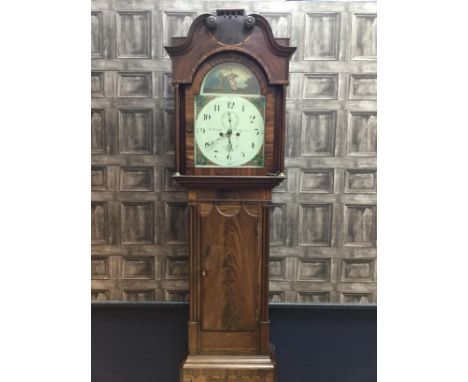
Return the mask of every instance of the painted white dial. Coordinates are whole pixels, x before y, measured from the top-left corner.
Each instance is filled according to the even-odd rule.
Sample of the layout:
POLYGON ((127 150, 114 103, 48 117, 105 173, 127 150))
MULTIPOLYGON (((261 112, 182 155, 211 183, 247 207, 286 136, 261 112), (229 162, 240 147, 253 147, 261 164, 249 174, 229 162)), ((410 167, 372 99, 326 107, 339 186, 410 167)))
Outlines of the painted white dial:
POLYGON ((216 165, 224 167, 239 167, 249 162, 263 149, 264 139, 264 121, 262 115, 257 107, 245 97, 229 95, 217 97, 208 102, 202 109, 197 111, 197 117, 195 123, 195 142, 202 154, 216 165))

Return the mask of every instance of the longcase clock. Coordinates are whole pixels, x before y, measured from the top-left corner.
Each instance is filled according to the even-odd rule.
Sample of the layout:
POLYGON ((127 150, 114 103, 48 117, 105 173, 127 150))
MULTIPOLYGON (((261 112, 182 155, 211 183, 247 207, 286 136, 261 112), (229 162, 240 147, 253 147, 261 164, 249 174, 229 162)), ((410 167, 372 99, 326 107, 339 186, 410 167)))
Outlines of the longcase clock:
POLYGON ((181 368, 181 382, 236 381, 271 382, 276 381, 276 366, 273 347, 269 342, 268 293, 269 204, 271 200, 271 189, 284 179, 285 97, 288 78, 289 59, 295 50, 286 38, 274 38, 268 22, 260 15, 245 15, 245 11, 232 9, 199 16, 193 23, 186 38, 173 38, 171 46, 165 47, 172 60, 173 82, 175 90, 176 168, 173 178, 188 189, 190 245, 190 314, 188 326, 188 355, 181 368))

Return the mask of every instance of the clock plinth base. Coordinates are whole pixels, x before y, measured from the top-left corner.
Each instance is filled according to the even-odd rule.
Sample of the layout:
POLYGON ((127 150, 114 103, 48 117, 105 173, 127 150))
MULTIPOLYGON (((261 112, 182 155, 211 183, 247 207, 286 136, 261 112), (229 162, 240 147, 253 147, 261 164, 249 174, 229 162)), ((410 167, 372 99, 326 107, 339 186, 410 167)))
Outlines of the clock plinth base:
POLYGON ((276 382, 276 364, 273 356, 263 355, 194 355, 187 357, 181 368, 181 373, 180 382, 209 382, 214 381, 225 382, 276 382))

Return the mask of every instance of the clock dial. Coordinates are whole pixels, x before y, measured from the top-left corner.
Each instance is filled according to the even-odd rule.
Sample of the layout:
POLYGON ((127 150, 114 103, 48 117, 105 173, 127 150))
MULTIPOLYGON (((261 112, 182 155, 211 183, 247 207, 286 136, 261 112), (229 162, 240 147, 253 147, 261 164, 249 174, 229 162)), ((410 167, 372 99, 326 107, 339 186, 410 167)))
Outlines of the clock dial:
POLYGON ((264 97, 244 97, 243 96, 226 96, 210 97, 209 101, 200 109, 196 111, 195 132, 195 142, 197 146, 196 159, 197 167, 211 167, 215 166, 230 167, 263 167, 264 123, 264 118, 257 105, 264 106, 264 97))

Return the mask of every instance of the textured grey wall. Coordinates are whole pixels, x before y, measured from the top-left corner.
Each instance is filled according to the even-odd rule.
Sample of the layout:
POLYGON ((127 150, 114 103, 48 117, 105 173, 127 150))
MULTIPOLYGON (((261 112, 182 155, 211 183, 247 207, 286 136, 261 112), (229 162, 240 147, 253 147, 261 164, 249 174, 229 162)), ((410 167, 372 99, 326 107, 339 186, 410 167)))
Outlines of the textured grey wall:
POLYGON ((171 64, 163 48, 173 36, 184 36, 195 17, 222 8, 244 8, 247 13, 259 13, 268 19, 276 37, 288 37, 297 49, 290 66, 290 82, 287 101, 286 181, 274 191, 271 222, 270 278, 271 302, 311 302, 376 303, 376 39, 377 23, 375 2, 233 1, 150 1, 92 0, 92 112, 92 300, 154 300, 179 301, 187 299, 188 275, 185 193, 170 177, 174 161, 173 106, 171 79, 171 64))

